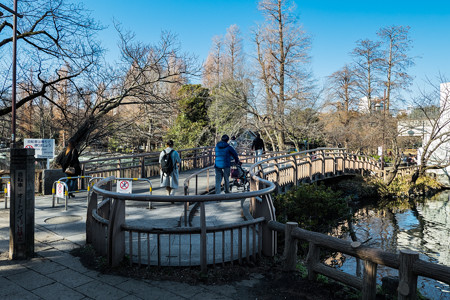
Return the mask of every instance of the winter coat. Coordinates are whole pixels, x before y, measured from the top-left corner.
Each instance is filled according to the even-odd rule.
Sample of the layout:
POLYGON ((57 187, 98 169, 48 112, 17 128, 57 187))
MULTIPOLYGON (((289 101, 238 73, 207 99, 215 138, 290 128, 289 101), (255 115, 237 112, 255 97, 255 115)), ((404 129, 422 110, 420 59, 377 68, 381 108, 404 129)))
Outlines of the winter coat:
POLYGON ((231 165, 231 158, 234 158, 235 162, 239 164, 239 160, 238 155, 234 148, 230 146, 227 142, 221 141, 219 142, 218 142, 215 148, 215 156, 216 154, 215 163, 215 167, 218 168, 229 168, 231 165))
POLYGON ((77 176, 81 175, 81 170, 80 163, 78 157, 78 152, 74 147, 70 152, 66 154, 66 149, 64 149, 59 160, 59 164, 61 165, 63 173, 68 167, 74 167, 75 169, 75 174, 67 174, 70 176, 77 176))
POLYGON ((264 152, 265 146, 264 148, 264 143, 262 139, 257 137, 257 138, 254 139, 252 144, 251 149, 258 150, 262 149, 264 152))

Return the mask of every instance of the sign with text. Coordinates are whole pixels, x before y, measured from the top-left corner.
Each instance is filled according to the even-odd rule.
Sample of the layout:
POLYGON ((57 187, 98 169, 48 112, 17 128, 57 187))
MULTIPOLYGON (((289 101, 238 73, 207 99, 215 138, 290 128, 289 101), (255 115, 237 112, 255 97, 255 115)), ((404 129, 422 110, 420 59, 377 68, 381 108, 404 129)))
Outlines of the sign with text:
POLYGON ((55 140, 53 139, 24 139, 24 148, 28 148, 35 149, 35 158, 42 158, 53 159, 54 157, 55 144, 55 140))
POLYGON ((132 181, 124 180, 118 180, 117 183, 116 191, 119 193, 124 193, 131 194, 132 192, 132 181))

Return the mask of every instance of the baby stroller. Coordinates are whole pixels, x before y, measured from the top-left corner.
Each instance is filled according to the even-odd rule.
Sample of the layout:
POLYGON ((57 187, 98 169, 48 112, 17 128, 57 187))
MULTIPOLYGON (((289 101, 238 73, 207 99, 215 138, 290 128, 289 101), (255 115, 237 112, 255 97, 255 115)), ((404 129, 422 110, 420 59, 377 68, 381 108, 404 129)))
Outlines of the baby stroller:
POLYGON ((240 164, 235 164, 231 166, 231 170, 230 174, 232 179, 230 182, 230 191, 232 191, 232 187, 235 185, 236 189, 243 188, 243 191, 249 191, 250 187, 249 176, 249 171, 245 170, 240 164))

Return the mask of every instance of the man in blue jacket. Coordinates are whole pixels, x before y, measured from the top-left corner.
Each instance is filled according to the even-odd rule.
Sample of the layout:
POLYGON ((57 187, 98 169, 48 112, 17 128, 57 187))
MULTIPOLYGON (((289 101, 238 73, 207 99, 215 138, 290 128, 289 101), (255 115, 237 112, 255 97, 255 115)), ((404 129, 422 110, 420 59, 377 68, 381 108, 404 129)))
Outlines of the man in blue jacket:
POLYGON ((225 193, 229 193, 229 180, 230 174, 231 158, 233 158, 237 164, 241 164, 240 163, 236 150, 228 144, 229 139, 229 135, 223 135, 220 141, 216 144, 215 151, 215 193, 220 194, 221 190, 221 186, 222 178, 224 179, 225 193))

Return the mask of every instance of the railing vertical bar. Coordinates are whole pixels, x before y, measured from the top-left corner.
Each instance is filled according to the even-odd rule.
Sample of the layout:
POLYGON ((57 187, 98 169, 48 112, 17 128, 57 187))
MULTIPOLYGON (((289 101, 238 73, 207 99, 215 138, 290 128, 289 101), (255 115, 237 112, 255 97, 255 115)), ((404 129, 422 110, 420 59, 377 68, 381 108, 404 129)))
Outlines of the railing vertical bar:
POLYGON ((141 234, 142 233, 138 232, 138 264, 140 268, 141 266, 141 261, 142 263, 141 258, 142 258, 141 255, 141 234))
POLYGON ((225 260, 225 230, 222 230, 222 266, 224 266, 225 260))
POLYGON ((256 261, 256 224, 253 224, 252 227, 252 257, 253 261, 256 261))
MULTIPOLYGON (((129 265, 132 266, 133 254, 132 238, 132 231, 129 231, 129 242, 130 254, 129 265)), ((117 199, 116 201, 118 201, 117 199)))
POLYGON ((179 264, 177 265, 181 266, 181 236, 183 235, 179 234, 178 237, 179 235, 179 247, 178 251, 179 249, 178 253, 179 259, 179 264))
POLYGON ((147 233, 147 254, 148 264, 146 265, 150 266, 151 265, 150 250, 150 235, 151 234, 147 233))
POLYGON ((238 254, 239 264, 242 264, 242 246, 243 248, 242 243, 242 227, 239 227, 238 230, 238 254))
POLYGON ((161 265, 161 242, 160 233, 157 233, 157 253, 158 267, 162 266, 161 265))
POLYGON ((233 234, 234 230, 232 228, 230 231, 230 257, 231 265, 233 265, 234 258, 233 255, 233 247, 234 249, 233 240, 233 234))
POLYGON ((260 223, 262 222, 258 223, 258 255, 260 259, 262 256, 262 223, 260 223))
POLYGON ((250 236, 249 228, 250 228, 247 224, 246 229, 246 261, 249 262, 250 248, 249 250, 250 246, 250 239, 249 241, 250 236))
POLYGON ((189 234, 189 266, 192 266, 192 263, 190 262, 192 262, 191 258, 192 252, 192 234, 189 234))
POLYGON ((168 265, 171 266, 171 235, 169 232, 168 237, 168 247, 169 251, 168 258, 168 265))
POLYGON ((215 267, 215 263, 216 251, 216 233, 214 230, 213 235, 213 267, 215 267))

